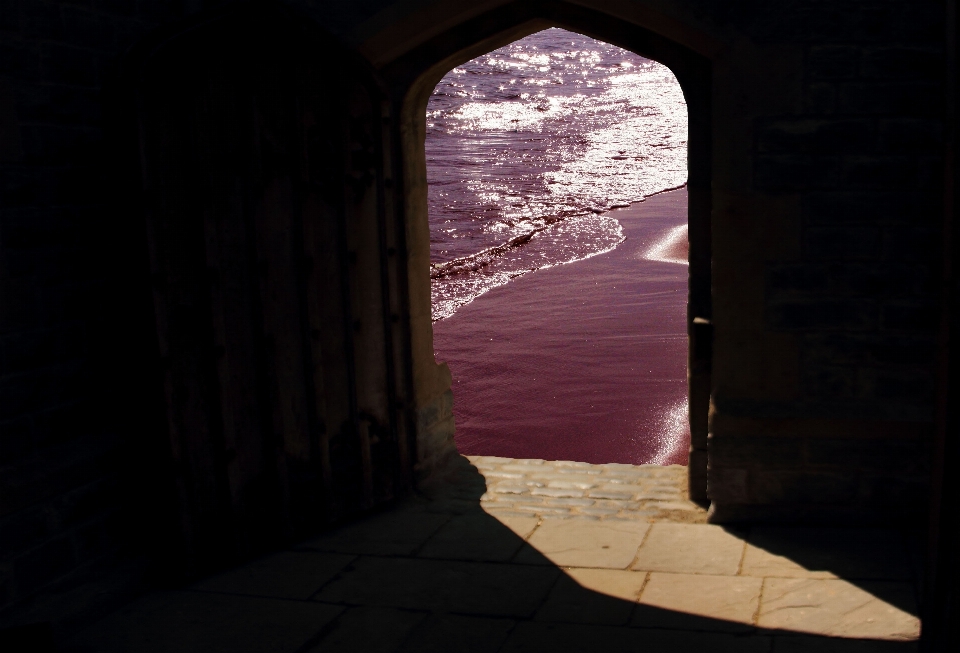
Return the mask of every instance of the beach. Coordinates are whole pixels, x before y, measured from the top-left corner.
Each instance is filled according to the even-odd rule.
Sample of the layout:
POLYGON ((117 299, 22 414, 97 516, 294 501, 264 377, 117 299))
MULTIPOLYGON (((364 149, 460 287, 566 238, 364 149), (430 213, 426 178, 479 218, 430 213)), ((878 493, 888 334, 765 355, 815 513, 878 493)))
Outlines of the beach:
POLYGON ((452 371, 457 445, 462 454, 606 463, 653 464, 686 464, 689 435, 686 413, 686 299, 687 291, 686 240, 686 188, 651 196, 644 201, 607 213, 620 222, 626 239, 613 250, 586 259, 525 274, 487 292, 434 325, 435 359, 447 363, 452 371))
POLYGON ((529 271, 578 260, 613 249, 623 240, 621 226, 605 212, 683 185, 687 177, 687 112, 682 90, 672 72, 663 65, 607 43, 552 27, 454 68, 436 86, 428 103, 425 141, 431 247, 431 298, 434 320, 450 317, 477 297, 529 271))

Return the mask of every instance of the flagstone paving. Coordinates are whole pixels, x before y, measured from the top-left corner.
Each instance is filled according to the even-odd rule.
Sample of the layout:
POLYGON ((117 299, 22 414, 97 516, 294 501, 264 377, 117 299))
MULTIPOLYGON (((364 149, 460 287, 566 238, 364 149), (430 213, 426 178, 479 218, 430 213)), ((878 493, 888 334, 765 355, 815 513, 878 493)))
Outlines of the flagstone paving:
POLYGON ((742 651, 772 653, 818 649, 831 652, 915 651, 919 632, 910 541, 896 530, 821 528, 729 528, 705 523, 705 510, 685 499, 685 468, 617 465, 470 457, 450 477, 390 510, 371 516, 178 591, 154 592, 86 630, 68 651, 321 653, 325 652, 493 652, 742 651))
POLYGON ((480 498, 484 510, 500 515, 513 514, 535 514, 541 517, 575 517, 583 519, 627 520, 633 522, 664 520, 688 523, 706 523, 706 510, 688 500, 686 490, 687 468, 681 465, 659 466, 654 465, 594 464, 567 461, 517 460, 488 456, 468 456, 469 460, 485 478, 487 490, 480 498))

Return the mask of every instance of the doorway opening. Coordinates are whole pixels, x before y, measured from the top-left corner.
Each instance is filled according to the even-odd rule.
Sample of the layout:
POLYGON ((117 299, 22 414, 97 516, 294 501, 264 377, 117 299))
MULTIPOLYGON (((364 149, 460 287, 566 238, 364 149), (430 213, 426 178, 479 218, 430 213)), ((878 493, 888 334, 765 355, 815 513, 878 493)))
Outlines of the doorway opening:
POLYGON ((556 27, 531 35, 453 68, 433 90, 426 112, 426 146, 435 354, 452 368, 458 450, 466 454, 592 462, 686 464, 690 440, 687 377, 687 106, 679 83, 668 67, 610 44, 556 27))

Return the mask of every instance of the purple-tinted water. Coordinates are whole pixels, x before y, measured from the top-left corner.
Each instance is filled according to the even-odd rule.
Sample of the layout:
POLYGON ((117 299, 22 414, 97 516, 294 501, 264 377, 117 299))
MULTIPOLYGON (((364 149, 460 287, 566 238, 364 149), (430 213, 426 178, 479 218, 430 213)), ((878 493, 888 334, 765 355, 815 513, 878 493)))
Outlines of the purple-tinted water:
POLYGON ((618 221, 600 211, 636 202, 651 194, 686 183, 686 106, 676 78, 666 67, 609 44, 556 28, 542 31, 455 68, 437 86, 428 105, 426 142, 434 320, 445 318, 486 291, 530 271, 586 258, 615 248, 625 237, 618 221))
POLYGON ((686 182, 686 107, 678 84, 669 69, 616 47, 556 28, 536 34, 456 68, 439 83, 428 106, 426 144, 432 248, 434 342, 437 359, 448 363, 453 374, 457 444, 461 453, 606 462, 670 464, 686 462, 689 434, 686 416, 686 192, 682 189, 618 211, 605 210, 628 205, 686 182), (507 286, 509 280, 539 270, 507 286), (470 302, 493 289, 482 301, 470 302))

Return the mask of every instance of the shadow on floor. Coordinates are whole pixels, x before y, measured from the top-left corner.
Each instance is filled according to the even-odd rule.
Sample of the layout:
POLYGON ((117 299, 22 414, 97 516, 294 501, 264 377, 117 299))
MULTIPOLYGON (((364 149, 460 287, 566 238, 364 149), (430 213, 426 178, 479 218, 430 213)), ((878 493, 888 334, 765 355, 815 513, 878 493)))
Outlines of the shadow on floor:
POLYGON ((178 591, 155 592, 88 628, 66 649, 78 653, 94 651, 330 653, 337 652, 618 652, 622 651, 871 652, 915 651, 918 628, 909 560, 898 533, 836 529, 757 529, 739 532, 709 525, 577 519, 545 520, 533 515, 487 513, 479 505, 486 486, 482 476, 464 460, 453 481, 397 507, 178 591))

